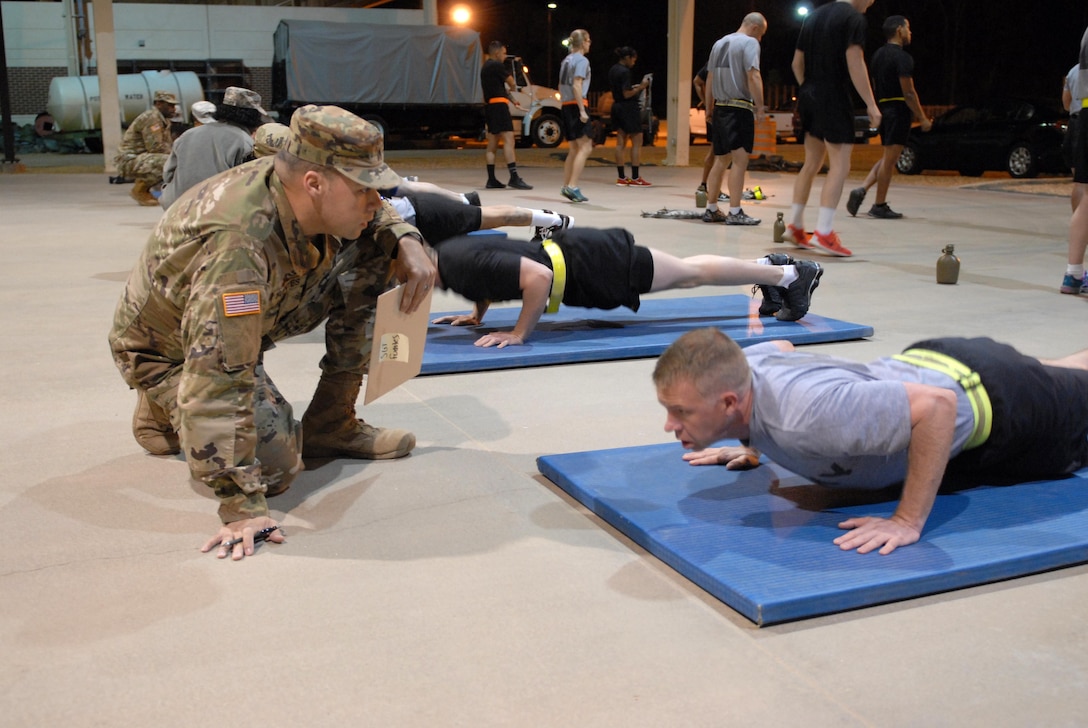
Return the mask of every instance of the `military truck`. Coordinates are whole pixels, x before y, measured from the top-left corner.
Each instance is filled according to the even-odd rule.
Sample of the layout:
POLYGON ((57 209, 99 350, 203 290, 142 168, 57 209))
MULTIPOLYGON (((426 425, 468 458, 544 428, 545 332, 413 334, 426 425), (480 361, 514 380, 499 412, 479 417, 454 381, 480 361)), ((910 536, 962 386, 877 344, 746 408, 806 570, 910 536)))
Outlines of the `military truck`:
MULTIPOLYGON (((387 138, 411 138, 482 137, 485 122, 480 73, 484 58, 478 31, 450 26, 351 23, 305 20, 281 20, 274 34, 271 107, 285 119, 304 104, 332 104, 349 110, 379 126, 387 138)), ((516 56, 507 59, 519 85, 513 101, 525 110, 510 105, 519 139, 542 146, 557 146, 562 140, 558 95, 554 90, 537 88, 529 81, 527 69, 516 56)))

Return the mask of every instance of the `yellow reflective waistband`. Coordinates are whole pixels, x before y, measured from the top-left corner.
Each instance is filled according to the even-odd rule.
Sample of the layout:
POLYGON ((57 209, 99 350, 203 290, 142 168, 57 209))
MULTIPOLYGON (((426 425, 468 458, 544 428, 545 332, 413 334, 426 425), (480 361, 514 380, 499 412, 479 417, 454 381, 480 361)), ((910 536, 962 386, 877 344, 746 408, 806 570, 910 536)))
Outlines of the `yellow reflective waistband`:
POLYGON ((721 106, 742 108, 754 111, 754 102, 746 99, 738 99, 732 99, 722 102, 716 102, 715 106, 721 106))
POLYGON ((943 373, 957 381, 964 390, 972 407, 975 422, 973 432, 964 446, 965 450, 976 448, 985 443, 990 435, 993 421, 993 413, 990 399, 982 383, 979 375, 961 362, 945 354, 924 349, 910 349, 892 357, 904 362, 943 373))
POLYGON ((556 313, 563 298, 565 288, 566 270, 564 257, 560 248, 553 240, 547 239, 542 242, 543 249, 549 254, 552 261, 553 279, 546 309, 546 313, 556 313))
POLYGON ((1082 101, 1081 108, 1088 108, 1088 97, 1085 97, 1082 101))
POLYGON ((882 98, 878 100, 878 104, 894 101, 905 101, 905 97, 888 97, 886 98, 882 98))

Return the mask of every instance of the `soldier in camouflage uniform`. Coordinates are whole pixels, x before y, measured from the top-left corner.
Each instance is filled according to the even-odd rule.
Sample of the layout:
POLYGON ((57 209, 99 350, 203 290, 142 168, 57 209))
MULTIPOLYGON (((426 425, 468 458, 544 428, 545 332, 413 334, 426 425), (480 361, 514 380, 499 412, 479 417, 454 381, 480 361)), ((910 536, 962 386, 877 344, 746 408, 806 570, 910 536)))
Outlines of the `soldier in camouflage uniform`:
MULTIPOLYGON (((377 189, 396 185, 400 178, 384 163, 381 131, 338 107, 305 106, 293 115, 287 147, 275 155, 237 166, 188 190, 162 217, 128 281, 117 308, 109 340, 117 367, 139 396, 133 426, 137 441, 153 455, 183 452, 193 476, 215 489, 224 526, 204 547, 205 552, 219 546, 219 558, 228 556, 227 540, 243 538, 230 552, 235 560, 252 553, 254 531, 277 524, 268 515, 266 496, 280 494, 303 468, 302 456, 380 459, 405 456, 416 444, 410 431, 375 428, 356 418, 355 403, 369 357, 376 297, 385 290, 392 274, 405 283, 401 309, 415 311, 433 284, 435 269, 418 233, 381 201, 377 189), (300 425, 263 368, 262 352, 279 340, 313 330, 326 319, 326 347, 320 382, 300 425)), ((269 540, 283 540, 278 530, 269 540)))
POLYGON ((136 180, 130 195, 140 204, 146 206, 157 206, 158 202, 150 193, 151 188, 162 182, 164 168, 172 147, 169 119, 175 116, 177 99, 174 94, 163 91, 155 91, 153 99, 153 107, 142 113, 126 129, 114 160, 119 176, 136 180))

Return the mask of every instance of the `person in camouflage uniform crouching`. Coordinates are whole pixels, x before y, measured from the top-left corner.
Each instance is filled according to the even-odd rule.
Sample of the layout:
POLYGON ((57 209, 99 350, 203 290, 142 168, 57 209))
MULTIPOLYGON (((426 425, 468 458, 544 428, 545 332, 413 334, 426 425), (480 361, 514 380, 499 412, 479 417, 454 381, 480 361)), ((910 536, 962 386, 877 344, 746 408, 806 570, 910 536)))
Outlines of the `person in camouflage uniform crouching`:
POLYGON ((155 91, 153 98, 153 106, 136 117, 125 131, 113 163, 121 177, 135 179, 130 195, 140 204, 146 206, 157 206, 158 202, 151 193, 151 188, 162 182, 164 169, 172 147, 169 119, 173 118, 176 112, 177 99, 174 94, 164 91, 155 91))
MULTIPOLYGON (((120 374, 139 396, 132 429, 139 444, 157 456, 183 452, 193 476, 215 489, 223 525, 202 549, 228 556, 228 540, 242 538, 229 552, 236 560, 252 553, 254 532, 277 524, 268 515, 266 497, 283 492, 303 467, 302 457, 396 458, 406 455, 416 444, 410 431, 376 428, 356 418, 355 404, 369 357, 376 297, 386 289, 392 273, 405 284, 400 309, 414 312, 434 283, 435 269, 419 234, 379 198, 378 189, 397 185, 399 178, 383 161, 383 140, 378 128, 340 108, 310 106, 301 107, 291 119, 289 140, 279 153, 232 168, 188 190, 165 212, 129 278, 115 314, 109 341, 120 374), (300 424, 264 370, 262 352, 281 339, 311 331, 326 319, 326 351, 316 392, 300 424)), ((283 541, 277 530, 268 539, 283 541)))

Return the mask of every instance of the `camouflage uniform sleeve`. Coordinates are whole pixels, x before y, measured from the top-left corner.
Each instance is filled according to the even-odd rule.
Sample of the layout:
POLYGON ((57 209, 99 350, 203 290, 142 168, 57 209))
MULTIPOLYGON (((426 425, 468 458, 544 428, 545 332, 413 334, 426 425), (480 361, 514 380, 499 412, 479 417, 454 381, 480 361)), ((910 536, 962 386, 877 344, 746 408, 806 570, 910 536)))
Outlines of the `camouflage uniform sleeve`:
POLYGON ((147 152, 167 154, 171 151, 172 143, 170 139, 170 130, 168 122, 160 116, 152 116, 141 130, 144 146, 147 152))
POLYGON ((376 213, 374 218, 364 233, 364 237, 369 234, 384 251, 388 257, 395 258, 400 238, 406 235, 411 235, 422 241, 422 236, 416 227, 403 221, 388 201, 383 200, 381 209, 376 213))
POLYGON ((268 514, 266 488, 256 456, 255 393, 255 370, 260 359, 263 320, 268 301, 268 269, 260 243, 237 232, 219 232, 204 243, 205 256, 193 266, 193 278, 181 325, 185 357, 178 395, 179 433, 182 449, 194 477, 212 487, 220 500, 219 514, 224 523, 268 514))

